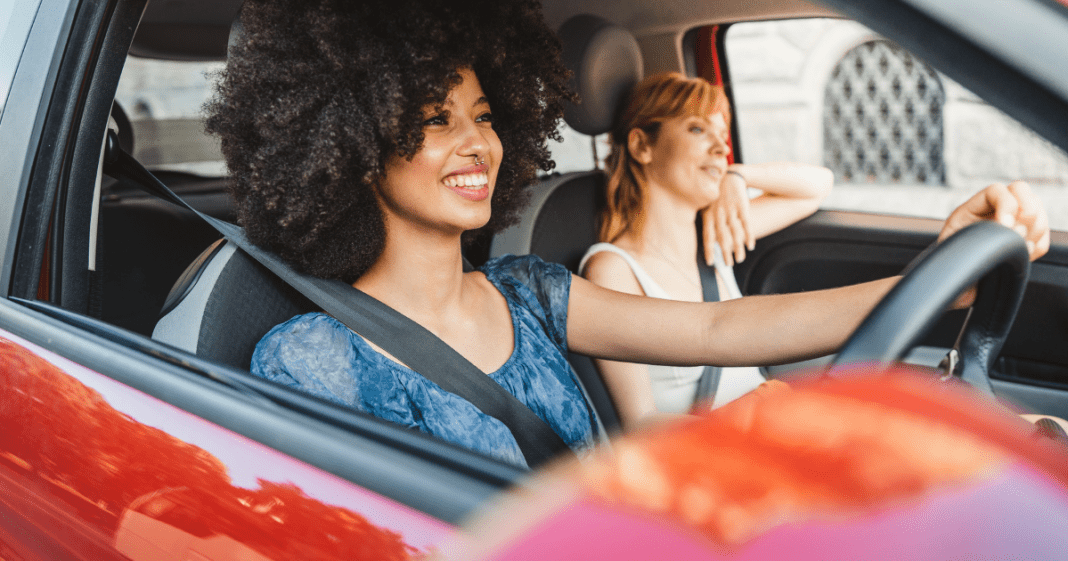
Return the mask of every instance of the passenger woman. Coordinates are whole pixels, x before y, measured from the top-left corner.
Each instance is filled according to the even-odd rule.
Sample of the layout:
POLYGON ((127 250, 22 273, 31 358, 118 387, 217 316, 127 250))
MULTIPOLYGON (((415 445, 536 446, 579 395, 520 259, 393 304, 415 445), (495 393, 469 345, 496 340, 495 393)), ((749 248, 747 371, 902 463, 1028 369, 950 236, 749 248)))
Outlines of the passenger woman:
MULTIPOLYGON (((699 78, 689 78, 675 72, 647 76, 632 89, 610 136, 611 151, 607 160, 607 204, 600 217, 599 242, 590 248, 579 267, 581 274, 598 285, 628 293, 675 300, 700 302, 704 298, 697 261, 698 241, 694 224, 698 214, 703 214, 705 258, 713 267, 720 301, 742 297, 731 268, 757 240, 812 214, 833 186, 833 172, 820 166, 792 163, 728 164, 730 110, 723 90, 699 78), (758 188, 762 193, 751 201, 746 188, 758 188)), ((655 413, 684 413, 693 406, 705 368, 637 364, 598 360, 596 365, 611 393, 625 427, 655 413)), ((723 368, 713 393, 716 407, 742 395, 765 381, 757 367, 723 368)))
MULTIPOLYGON (((616 360, 685 365, 772 363, 824 354, 836 348, 896 281, 889 279, 831 291, 703 304, 645 298, 607 290, 529 255, 492 259, 476 271, 464 272, 462 252, 465 240, 482 228, 493 232, 513 222, 537 171, 552 168, 545 140, 554 136, 568 92, 556 38, 543 22, 537 1, 438 1, 248 0, 241 11, 246 38, 233 47, 209 113, 208 130, 218 135, 229 168, 239 220, 255 243, 275 252, 300 271, 349 283, 427 328, 538 414, 566 443, 581 454, 595 439, 591 413, 564 357, 567 349, 616 360)), ((251 365, 252 373, 520 465, 525 463, 513 436, 502 423, 387 356, 329 315, 311 312, 277 326, 259 343, 251 365)), ((1010 226, 1022 226, 1039 256, 1048 244, 1044 220, 1032 195, 1023 188, 992 187, 953 213, 941 236, 993 215, 1010 226)))

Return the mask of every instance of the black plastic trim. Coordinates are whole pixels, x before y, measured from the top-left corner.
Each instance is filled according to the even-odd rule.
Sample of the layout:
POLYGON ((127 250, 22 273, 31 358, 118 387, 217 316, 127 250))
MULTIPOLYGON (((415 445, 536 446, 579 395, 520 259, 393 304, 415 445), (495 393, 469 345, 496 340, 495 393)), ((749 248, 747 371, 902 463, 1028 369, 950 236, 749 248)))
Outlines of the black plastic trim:
POLYGON ((724 92, 727 97, 731 109, 730 136, 732 140, 731 147, 734 162, 743 163, 743 154, 741 144, 740 129, 738 123, 737 113, 729 64, 726 52, 726 36, 733 23, 719 25, 715 39, 718 58, 724 92))

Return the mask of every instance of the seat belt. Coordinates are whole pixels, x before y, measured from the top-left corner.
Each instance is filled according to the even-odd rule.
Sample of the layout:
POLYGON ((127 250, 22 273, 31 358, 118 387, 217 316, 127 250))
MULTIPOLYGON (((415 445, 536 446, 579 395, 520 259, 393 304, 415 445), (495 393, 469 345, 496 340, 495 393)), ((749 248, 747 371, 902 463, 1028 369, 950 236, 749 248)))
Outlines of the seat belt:
POLYGON ((326 312, 418 373, 446 390, 467 400, 484 413, 500 421, 509 428, 530 467, 534 468, 560 455, 574 453, 552 428, 528 407, 435 335, 414 321, 367 294, 339 280, 327 280, 296 272, 278 256, 254 245, 246 236, 242 228, 199 212, 179 197, 131 156, 119 147, 117 135, 109 130, 105 155, 105 170, 114 178, 128 180, 155 196, 189 210, 213 227, 228 240, 326 312))
MULTIPOLYGON (((702 228, 698 227, 698 239, 697 262, 703 299, 704 302, 716 302, 720 300, 715 270, 706 263, 704 256, 702 228)), ((704 402, 706 407, 710 410, 719 385, 722 372, 722 368, 718 366, 705 366, 698 383, 695 398, 695 403, 704 402)))

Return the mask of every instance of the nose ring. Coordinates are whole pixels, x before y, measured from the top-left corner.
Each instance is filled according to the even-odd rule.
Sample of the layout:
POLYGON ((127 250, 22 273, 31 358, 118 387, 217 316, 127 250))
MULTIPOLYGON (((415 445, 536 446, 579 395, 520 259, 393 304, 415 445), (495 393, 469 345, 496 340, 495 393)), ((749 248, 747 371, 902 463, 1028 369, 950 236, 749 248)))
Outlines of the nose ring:
POLYGON ((475 156, 475 165, 484 165, 485 163, 485 161, 484 156, 480 161, 478 156, 475 156))

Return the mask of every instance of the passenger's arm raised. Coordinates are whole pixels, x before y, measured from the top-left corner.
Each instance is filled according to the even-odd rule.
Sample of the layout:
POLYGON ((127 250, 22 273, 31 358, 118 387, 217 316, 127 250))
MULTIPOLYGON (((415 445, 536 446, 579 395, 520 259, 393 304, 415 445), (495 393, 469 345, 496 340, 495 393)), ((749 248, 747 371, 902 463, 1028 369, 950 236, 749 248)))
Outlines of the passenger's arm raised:
POLYGON ((728 265, 744 261, 746 249, 752 250, 756 240, 782 229, 814 213, 823 199, 830 193, 835 178, 829 169, 816 165, 783 162, 749 165, 733 164, 720 182, 720 197, 703 212, 704 234, 707 263, 712 264, 712 241, 717 241, 723 249, 724 257, 728 265), (750 186, 764 192, 750 201, 747 190, 750 186))

